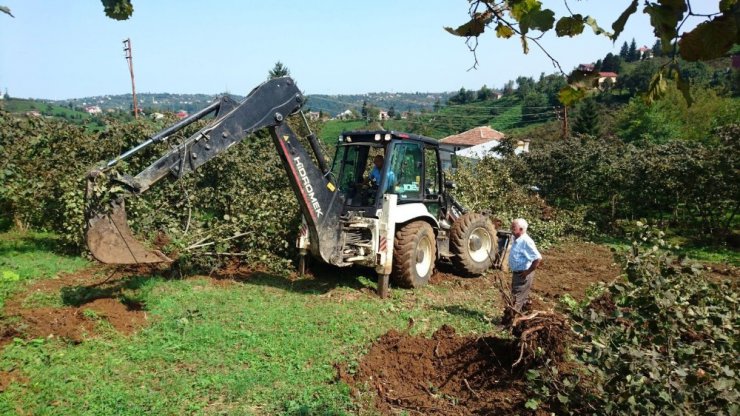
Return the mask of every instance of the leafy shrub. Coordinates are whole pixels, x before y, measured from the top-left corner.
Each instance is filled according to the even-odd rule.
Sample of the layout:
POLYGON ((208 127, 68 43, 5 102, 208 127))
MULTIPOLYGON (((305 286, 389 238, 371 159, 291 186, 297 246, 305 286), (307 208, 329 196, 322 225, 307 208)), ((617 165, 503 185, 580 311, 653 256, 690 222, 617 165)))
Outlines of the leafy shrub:
POLYGON ((461 203, 469 209, 476 211, 486 211, 491 213, 493 217, 501 221, 505 229, 514 218, 526 218, 530 225, 529 231, 541 246, 545 247, 561 238, 568 236, 591 236, 594 231, 593 224, 585 220, 586 209, 556 209, 550 206, 537 194, 522 184, 524 178, 517 178, 515 172, 521 168, 516 165, 521 164, 519 157, 510 155, 502 160, 491 157, 487 157, 475 163, 462 163, 455 172, 450 175, 457 185, 455 195, 461 203))
MULTIPOLYGON (((243 261, 282 268, 293 254, 292 242, 301 220, 296 199, 289 187, 283 167, 266 132, 261 132, 216 158, 205 167, 177 181, 163 180, 143 195, 127 198, 127 211, 133 231, 151 241, 161 235, 167 236, 158 243, 168 242, 170 251, 177 251, 185 263, 197 266, 213 265, 213 253, 237 253, 243 261)), ((69 248, 79 252, 83 248, 85 174, 93 167, 150 137, 172 119, 156 124, 145 120, 124 124, 109 120, 107 131, 100 133, 87 133, 84 129, 60 121, 36 118, 18 118, 0 112, 0 170, 4 186, 0 190, 0 206, 4 207, 3 215, 22 227, 53 231, 59 234, 69 248)), ((164 152, 170 144, 162 143, 146 149, 115 168, 130 174, 141 171, 164 152)), ((171 144, 188 135, 188 130, 183 135, 169 138, 171 144)), ((199 126, 193 125, 190 132, 199 126)))
MULTIPOLYGON (((583 395, 582 390, 571 388, 565 401, 571 410, 583 405, 582 399, 590 401, 589 407, 603 414, 737 414, 739 396, 737 383, 738 363, 738 294, 729 287, 729 282, 719 283, 709 281, 700 274, 701 267, 684 258, 675 257, 663 240, 663 233, 651 227, 640 225, 632 250, 624 256, 626 279, 609 285, 608 292, 593 300, 587 307, 575 307, 571 311, 575 329, 582 334, 584 342, 575 358, 585 366, 586 376, 597 388, 591 395, 583 395)), ((557 378, 549 377, 540 384, 555 390, 559 384, 557 378)))

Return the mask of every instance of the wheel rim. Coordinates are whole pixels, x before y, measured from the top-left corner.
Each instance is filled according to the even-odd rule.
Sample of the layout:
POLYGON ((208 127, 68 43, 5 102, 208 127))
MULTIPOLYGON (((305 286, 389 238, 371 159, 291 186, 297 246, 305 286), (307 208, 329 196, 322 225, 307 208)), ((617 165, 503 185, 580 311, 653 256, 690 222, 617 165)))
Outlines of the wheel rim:
POLYGON ((432 259, 433 255, 432 250, 432 244, 430 239, 428 236, 424 236, 419 243, 417 248, 415 269, 418 276, 423 277, 427 275, 432 265, 432 259))
POLYGON ((485 228, 479 227, 472 231, 469 237, 468 245, 470 256, 475 262, 481 263, 487 260, 492 247, 492 239, 489 233, 485 228))

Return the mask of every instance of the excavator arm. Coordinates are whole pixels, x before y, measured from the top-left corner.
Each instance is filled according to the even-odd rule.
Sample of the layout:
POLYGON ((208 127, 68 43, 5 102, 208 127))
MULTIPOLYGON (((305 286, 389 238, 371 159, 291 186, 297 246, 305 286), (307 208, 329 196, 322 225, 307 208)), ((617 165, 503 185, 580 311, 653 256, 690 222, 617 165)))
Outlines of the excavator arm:
MULTIPOLYGON (((315 136, 308 137, 316 163, 286 122, 286 117, 299 112, 305 99, 292 79, 285 77, 268 81, 255 88, 243 101, 237 102, 225 96, 202 110, 163 130, 100 168, 88 173, 87 199, 93 198, 95 181, 117 164, 152 144, 166 140, 171 135, 207 116, 215 114, 211 122, 168 152, 135 176, 118 175, 111 179, 120 184, 130 193, 141 194, 166 177, 178 179, 201 166, 258 130, 267 128, 285 169, 291 186, 298 199, 301 210, 308 224, 313 253, 328 263, 339 258, 339 218, 344 201, 328 176, 328 168, 315 136)), ((108 205, 92 204, 86 215, 86 243, 93 256, 103 263, 116 264, 154 263, 172 261, 159 251, 147 249, 135 239, 127 223, 124 195, 117 195, 108 205)))

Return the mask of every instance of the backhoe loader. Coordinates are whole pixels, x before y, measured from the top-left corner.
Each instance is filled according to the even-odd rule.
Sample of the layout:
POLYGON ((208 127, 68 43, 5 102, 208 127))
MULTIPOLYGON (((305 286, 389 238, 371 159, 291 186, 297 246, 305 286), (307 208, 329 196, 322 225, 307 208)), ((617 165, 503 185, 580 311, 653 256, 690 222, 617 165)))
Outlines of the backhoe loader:
POLYGON ((310 133, 307 138, 311 154, 288 125, 285 118, 299 113, 305 100, 294 81, 289 76, 266 81, 254 89, 239 103, 225 95, 207 107, 167 128, 88 174, 87 194, 90 199, 96 182, 104 177, 125 189, 105 205, 97 205, 86 213, 86 244, 93 256, 103 263, 118 264, 172 262, 164 253, 148 249, 135 239, 127 222, 124 198, 126 194, 141 194, 166 177, 177 180, 262 129, 267 129, 299 203, 303 221, 297 239, 300 273, 305 272, 306 255, 337 267, 360 265, 373 267, 378 275, 379 295, 387 296, 389 280, 402 287, 413 288, 423 286, 428 282, 437 261, 450 261, 461 275, 478 275, 503 263, 496 230, 486 215, 467 211, 448 192, 455 184, 443 181, 438 142, 432 138, 392 131, 364 131, 344 132, 339 139, 331 167, 316 136, 310 133), (135 176, 105 174, 122 161, 152 144, 164 141, 187 126, 206 117, 212 117, 205 126, 176 146, 135 176), (371 181, 367 178, 374 161, 377 170, 371 181))

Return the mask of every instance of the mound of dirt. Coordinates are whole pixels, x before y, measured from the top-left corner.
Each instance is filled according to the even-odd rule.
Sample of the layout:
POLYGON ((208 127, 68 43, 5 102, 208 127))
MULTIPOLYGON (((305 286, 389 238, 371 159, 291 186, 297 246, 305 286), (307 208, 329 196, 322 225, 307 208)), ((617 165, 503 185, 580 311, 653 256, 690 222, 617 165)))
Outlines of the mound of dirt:
POLYGON ((620 276, 621 268, 614 261, 613 253, 607 247, 591 243, 584 243, 578 242, 574 243, 563 244, 545 251, 543 255, 543 263, 537 271, 533 286, 533 291, 548 299, 556 299, 560 296, 567 293, 577 299, 585 298, 585 291, 592 285, 599 282, 609 282, 620 276))
POLYGON ((523 403, 527 400, 523 392, 525 382, 520 373, 512 370, 512 364, 519 354, 519 349, 514 341, 491 337, 478 338, 457 336, 454 329, 445 325, 435 332, 431 338, 417 337, 395 331, 388 332, 376 341, 362 360, 356 373, 351 375, 341 368, 338 377, 350 385, 356 392, 361 388, 368 388, 376 392, 376 407, 383 413, 408 412, 412 414, 437 415, 513 414, 524 411, 523 403))

